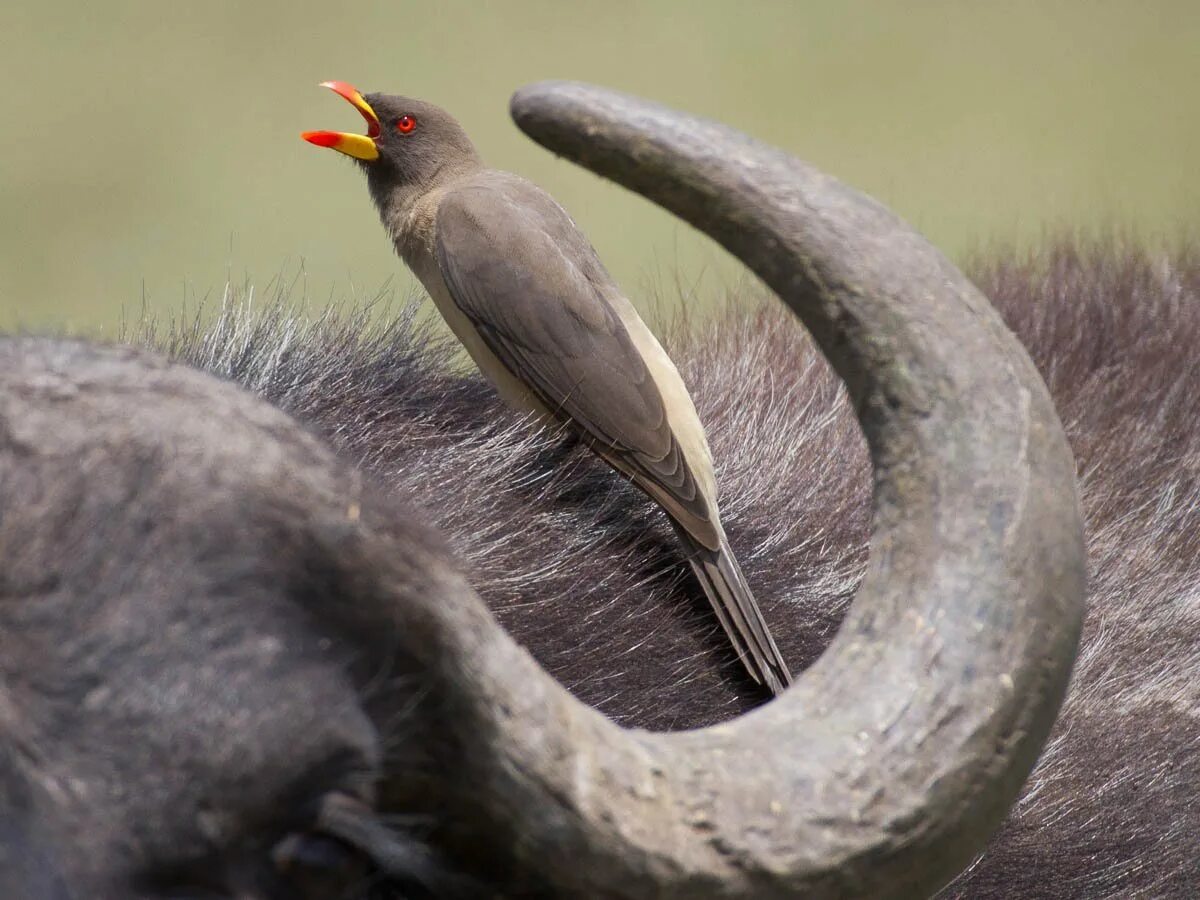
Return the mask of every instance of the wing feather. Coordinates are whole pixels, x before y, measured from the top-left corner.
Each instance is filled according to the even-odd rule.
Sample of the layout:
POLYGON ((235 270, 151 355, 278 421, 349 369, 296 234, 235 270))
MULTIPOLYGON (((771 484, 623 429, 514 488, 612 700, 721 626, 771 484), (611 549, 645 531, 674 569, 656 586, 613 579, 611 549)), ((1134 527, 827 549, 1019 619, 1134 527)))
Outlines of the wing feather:
POLYGON ((548 195, 526 182, 467 185, 448 192, 438 207, 435 241, 436 260, 451 297, 498 360, 554 414, 572 423, 604 458, 650 493, 703 545, 717 546, 719 526, 673 433, 661 393, 615 308, 604 295, 615 289, 591 247, 567 215, 548 195))

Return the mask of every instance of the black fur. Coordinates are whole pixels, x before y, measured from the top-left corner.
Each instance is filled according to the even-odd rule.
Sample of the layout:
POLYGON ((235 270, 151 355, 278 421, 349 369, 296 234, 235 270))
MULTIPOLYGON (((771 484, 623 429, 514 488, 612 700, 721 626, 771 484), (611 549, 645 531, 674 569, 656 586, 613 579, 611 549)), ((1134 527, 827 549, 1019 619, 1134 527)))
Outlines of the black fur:
MULTIPOLYGON (((1114 237, 1093 243, 1061 240, 1042 252, 982 254, 968 269, 1030 351, 1050 387, 1076 453, 1089 536, 1091 607, 1071 692, 1054 736, 1013 815, 981 861, 946 896, 1185 897, 1200 880, 1200 801, 1200 493, 1200 354, 1200 245, 1153 253, 1114 237)), ((761 699, 739 675, 660 517, 644 499, 580 450, 535 434, 501 406, 476 376, 452 372, 448 347, 430 338, 409 312, 376 329, 365 318, 331 315, 301 327, 278 310, 254 321, 228 310, 208 332, 157 334, 149 342, 251 387, 320 432, 402 495, 416 498, 466 562, 472 580, 506 627, 579 696, 625 724, 664 729, 696 726, 728 718, 761 699), (279 337, 297 328, 286 348, 279 337)), ((730 539, 790 665, 800 670, 819 654, 835 630, 860 576, 869 521, 869 469, 865 449, 839 386, 794 320, 771 299, 749 303, 742 295, 728 313, 690 327, 667 328, 666 343, 688 381, 713 447, 730 539)))
MULTIPOLYGON (((272 849, 291 840, 312 841, 325 805, 369 811, 389 766, 420 779, 442 755, 419 702, 428 668, 393 652, 404 597, 434 592, 452 565, 439 538, 280 412, 229 384, 128 348, 106 349, 68 341, 0 338, 0 802, 0 885, 4 897, 93 899, 233 895, 293 899, 300 891, 272 866, 272 849)), ((407 885, 443 897, 457 883, 429 854, 405 853, 412 840, 399 830, 390 844, 389 897, 407 885)))
MULTIPOLYGON (((24 365, 0 392, 0 725, 0 799, 10 813, 0 834, 0 860, 42 853, 35 897, 68 896, 64 884, 102 884, 85 896, 126 896, 112 885, 217 870, 246 883, 275 839, 307 828, 304 811, 330 783, 387 769, 435 779, 446 752, 419 697, 420 667, 389 655, 385 631, 369 620, 381 594, 430 589, 411 573, 440 571, 451 563, 426 524, 439 528, 502 623, 579 696, 626 724, 677 729, 725 719, 761 701, 730 656, 659 512, 584 450, 529 430, 405 310, 395 318, 366 311, 303 323, 278 306, 255 317, 231 304, 208 326, 148 328, 133 338, 248 386, 329 439, 345 461, 337 462, 286 420, 180 368, 64 342, 22 346, 24 365), (101 429, 64 412, 102 402, 101 381, 125 415, 101 429), (235 819, 202 828, 209 856, 194 852, 199 804, 239 810, 235 819), (159 374, 137 390, 122 383, 113 358, 159 374), (283 671, 265 649, 274 639, 291 648, 283 671), (50 411, 40 430, 13 398, 50 411), (202 437, 216 421, 222 439, 206 457, 202 437), (350 640, 322 642, 332 630, 350 640)), ((1068 241, 1028 258, 997 252, 972 267, 1046 376, 1077 455, 1089 536, 1093 598, 1073 687, 1054 735, 1022 798, 986 853, 945 895, 969 897, 1189 897, 1200 879, 1195 836, 1200 833, 1200 508, 1196 477, 1200 459, 1200 245, 1157 255, 1114 240, 1082 247, 1068 241)), ((813 661, 836 629, 864 563, 870 479, 866 455, 841 391, 796 324, 773 302, 739 298, 741 309, 666 335, 711 436, 729 537, 787 659, 797 671, 813 661)), ((433 864, 376 891, 469 890, 433 864)), ((24 880, 6 870, 0 888, 24 880)))

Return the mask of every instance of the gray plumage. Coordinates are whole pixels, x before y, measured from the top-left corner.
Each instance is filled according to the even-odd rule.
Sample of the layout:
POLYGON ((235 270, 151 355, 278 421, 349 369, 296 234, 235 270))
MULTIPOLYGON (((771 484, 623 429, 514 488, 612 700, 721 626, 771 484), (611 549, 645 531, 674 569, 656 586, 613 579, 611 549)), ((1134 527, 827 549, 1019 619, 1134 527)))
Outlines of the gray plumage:
POLYGON ((366 173, 371 192, 398 252, 426 288, 446 322, 505 401, 551 427, 570 426, 590 449, 655 500, 671 519, 693 571, 728 638, 751 676, 777 694, 791 682, 790 674, 734 555, 720 521, 712 459, 704 431, 686 386, 669 357, 608 274, 591 245, 565 211, 545 191, 515 175, 486 168, 456 120, 430 103, 373 93, 364 99, 379 120, 378 158, 359 161, 366 173), (403 133, 394 126, 403 121, 412 127, 403 133))
MULTIPOLYGON (((1120 241, 1055 243, 1034 251, 990 253, 966 268, 1024 343, 1049 385, 1077 458, 1092 573, 1088 614, 1071 688, 1057 726, 1021 797, 984 855, 942 895, 963 900, 1190 897, 1199 881, 1200 685, 1200 414, 1200 246, 1182 238, 1174 251, 1150 253, 1120 241)), ((234 301, 210 327, 188 321, 139 336, 143 341, 258 391, 335 443, 349 458, 425 509, 425 518, 445 534, 496 617, 551 673, 584 700, 625 725, 654 729, 696 728, 727 720, 762 701, 738 678, 705 617, 688 612, 685 586, 673 574, 673 536, 642 494, 614 481, 590 455, 523 426, 476 376, 463 377, 449 361, 447 348, 405 311, 382 324, 367 311, 303 322, 277 304, 254 316, 234 301)), ((798 324, 773 301, 754 313, 751 292, 741 290, 736 313, 666 330, 666 344, 688 378, 718 459, 732 540, 789 660, 801 670, 833 639, 868 555, 871 472, 863 441, 841 387, 798 324)))

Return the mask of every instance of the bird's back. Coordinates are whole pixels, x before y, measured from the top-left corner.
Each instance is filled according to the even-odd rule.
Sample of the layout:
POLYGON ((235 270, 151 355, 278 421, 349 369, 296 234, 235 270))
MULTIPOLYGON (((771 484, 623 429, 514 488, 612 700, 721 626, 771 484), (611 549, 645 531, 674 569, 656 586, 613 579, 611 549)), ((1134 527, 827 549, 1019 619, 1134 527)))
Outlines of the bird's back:
MULTIPOLYGON (((569 296, 586 291, 596 302, 569 304, 570 314, 591 318, 580 325, 593 329, 607 325, 599 319, 611 314, 636 350, 656 388, 670 433, 674 435, 684 460, 705 499, 715 524, 717 495, 711 453, 695 407, 679 372, 657 339, 606 270, 594 248, 564 208, 540 187, 515 174, 485 169, 465 177, 439 194, 439 212, 452 206, 466 217, 477 217, 477 227, 486 234, 493 258, 507 260, 510 267, 542 282, 543 292, 567 306, 569 296), (478 221, 480 209, 486 209, 490 221, 478 221), (545 285, 547 278, 557 283, 545 285)), ((546 309, 545 315, 559 314, 562 309, 546 309)))

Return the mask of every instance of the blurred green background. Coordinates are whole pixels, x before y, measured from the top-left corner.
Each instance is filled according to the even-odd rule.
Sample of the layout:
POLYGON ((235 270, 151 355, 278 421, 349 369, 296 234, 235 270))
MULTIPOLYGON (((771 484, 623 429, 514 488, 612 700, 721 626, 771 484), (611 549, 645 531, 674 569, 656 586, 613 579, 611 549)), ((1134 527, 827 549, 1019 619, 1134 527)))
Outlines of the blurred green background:
POLYGON ((507 97, 516 86, 543 78, 582 79, 620 88, 731 123, 808 160, 884 200, 954 256, 985 242, 1037 240, 1049 228, 1122 226, 1150 240, 1194 227, 1200 205, 1200 2, 1073 0, 1026 2, 621 2, 281 2, 5 1, 0 24, 0 325, 113 333, 122 314, 138 315, 143 301, 160 314, 220 293, 227 279, 264 285, 281 274, 314 307, 333 297, 372 296, 388 281, 402 295, 413 285, 384 238, 361 177, 348 160, 299 141, 303 128, 360 129, 356 111, 315 84, 331 78, 435 100, 458 115, 490 163, 525 174, 547 187, 572 213, 636 301, 699 282, 698 305, 738 275, 716 248, 649 204, 547 154, 520 135, 507 118, 507 97))

